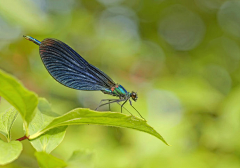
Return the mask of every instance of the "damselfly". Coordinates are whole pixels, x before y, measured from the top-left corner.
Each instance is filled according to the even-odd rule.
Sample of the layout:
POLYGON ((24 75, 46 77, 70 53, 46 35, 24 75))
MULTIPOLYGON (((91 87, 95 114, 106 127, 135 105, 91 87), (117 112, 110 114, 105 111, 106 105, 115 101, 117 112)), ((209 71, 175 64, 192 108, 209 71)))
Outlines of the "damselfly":
POLYGON ((117 99, 105 99, 101 100, 99 105, 96 110, 100 107, 109 104, 109 108, 111 103, 118 103, 121 107, 121 113, 125 102, 129 101, 130 105, 135 109, 140 116, 144 119, 141 115, 132 105, 130 98, 134 101, 136 101, 138 97, 136 92, 132 91, 133 92, 128 92, 124 87, 119 84, 115 83, 111 78, 99 69, 89 63, 68 45, 56 39, 51 38, 47 38, 40 42, 36 39, 29 36, 22 36, 26 39, 33 42, 39 46, 39 50, 42 61, 46 68, 53 78, 63 85, 73 89, 91 91, 101 91, 105 94, 108 94, 119 98, 117 99), (120 102, 124 102, 121 105, 120 102))

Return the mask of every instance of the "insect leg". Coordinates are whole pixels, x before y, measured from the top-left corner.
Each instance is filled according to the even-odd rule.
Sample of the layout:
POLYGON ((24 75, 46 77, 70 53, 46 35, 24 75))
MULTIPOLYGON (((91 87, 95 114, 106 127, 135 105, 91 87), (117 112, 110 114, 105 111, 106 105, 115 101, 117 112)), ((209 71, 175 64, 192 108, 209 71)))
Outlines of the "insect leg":
POLYGON ((145 118, 143 118, 141 114, 140 114, 132 104, 132 103, 129 98, 130 105, 132 106, 139 115, 140 117, 141 115, 141 118, 145 120, 146 122, 145 118))
POLYGON ((98 110, 98 109, 101 105, 103 101, 110 101, 108 102, 115 100, 120 100, 118 99, 102 99, 99 104, 97 108, 94 110, 98 110))
POLYGON ((108 103, 109 103, 109 111, 111 111, 110 106, 110 99, 108 103))
MULTIPOLYGON (((123 108, 127 111, 134 117, 135 116, 124 107, 123 108)), ((117 103, 121 106, 121 105, 118 101, 117 103)))
POLYGON ((130 112, 123 106, 125 104, 121 104, 118 102, 125 101, 126 103, 126 100, 118 99, 104 99, 106 100, 110 100, 108 101, 110 102, 99 105, 99 107, 98 108, 105 105, 113 103, 116 103, 122 107, 120 108, 123 108, 127 111, 134 117, 134 115, 130 112))
POLYGON ((117 99, 113 99, 111 100, 110 98, 110 102, 99 105, 98 108, 103 106, 109 104, 122 101, 124 100, 117 99))
POLYGON ((122 114, 122 109, 124 105, 128 100, 127 98, 126 100, 122 100, 125 102, 121 105, 121 112, 122 114))

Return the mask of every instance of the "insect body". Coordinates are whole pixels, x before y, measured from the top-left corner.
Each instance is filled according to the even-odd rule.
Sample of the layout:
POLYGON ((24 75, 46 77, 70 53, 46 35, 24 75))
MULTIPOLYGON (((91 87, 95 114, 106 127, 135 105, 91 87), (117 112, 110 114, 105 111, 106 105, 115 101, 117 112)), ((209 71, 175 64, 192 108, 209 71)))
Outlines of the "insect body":
POLYGON ((110 89, 106 89, 103 91, 102 91, 103 93, 118 97, 121 99, 126 99, 131 97, 135 102, 137 100, 137 96, 135 92, 130 93, 126 91, 124 87, 120 85, 116 85, 110 89))
POLYGON ((139 114, 142 117, 140 114, 132 105, 130 98, 134 101, 136 101, 138 97, 136 92, 128 92, 124 87, 120 85, 115 83, 109 76, 96 67, 90 64, 68 45, 56 39, 47 38, 40 42, 36 39, 29 36, 24 36, 24 38, 28 40, 33 42, 39 46, 39 50, 42 61, 48 71, 52 77, 60 83, 70 88, 79 90, 94 91, 102 91, 104 94, 108 94, 120 98, 118 99, 103 99, 100 103, 96 110, 100 107, 107 104, 123 102, 121 106, 121 113, 124 104, 129 100, 130 104, 139 114), (100 104, 105 101, 109 101, 106 103, 100 104))

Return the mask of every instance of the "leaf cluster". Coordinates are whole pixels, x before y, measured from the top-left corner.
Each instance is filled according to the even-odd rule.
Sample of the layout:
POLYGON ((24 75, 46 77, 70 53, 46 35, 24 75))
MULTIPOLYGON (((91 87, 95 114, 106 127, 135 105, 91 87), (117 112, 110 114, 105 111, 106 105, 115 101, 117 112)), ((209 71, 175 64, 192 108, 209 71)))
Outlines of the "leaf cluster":
POLYGON ((34 93, 26 89, 17 79, 6 73, 0 70, 0 95, 13 106, 0 114, 0 133, 6 137, 7 142, 0 139, 0 166, 11 162, 18 158, 23 148, 21 141, 27 139, 36 150, 35 155, 36 158, 40 167, 65 167, 68 165, 79 165, 79 159, 83 163, 88 161, 91 155, 91 154, 81 151, 75 151, 72 156, 68 161, 64 161, 50 154, 62 141, 65 135, 67 127, 70 125, 78 125, 89 124, 129 128, 148 133, 156 137, 168 145, 161 135, 148 125, 146 121, 137 117, 114 112, 98 112, 84 108, 80 108, 74 109, 60 116, 57 113, 53 112, 51 106, 47 100, 39 97, 34 93), (23 127, 25 134, 23 137, 16 140, 11 140, 11 128, 19 113, 23 122, 23 127))

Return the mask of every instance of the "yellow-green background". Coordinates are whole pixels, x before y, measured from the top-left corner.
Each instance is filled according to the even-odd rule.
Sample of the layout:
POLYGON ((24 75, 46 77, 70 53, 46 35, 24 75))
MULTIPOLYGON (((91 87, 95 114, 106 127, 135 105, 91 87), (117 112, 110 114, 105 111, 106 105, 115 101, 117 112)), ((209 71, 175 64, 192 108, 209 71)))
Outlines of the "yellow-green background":
MULTIPOLYGON (((66 161, 75 150, 85 150, 93 153, 92 166, 99 168, 189 168, 240 168, 240 19, 240 1, 212 0, 81 0, 0 0, 0 68, 16 76, 26 87, 49 100, 55 112, 62 114, 74 108, 81 107, 94 109, 101 99, 111 97, 98 92, 91 92, 72 90, 57 83, 47 72, 39 57, 38 46, 25 40, 21 35, 29 35, 41 41, 45 38, 56 38, 70 45, 88 61, 108 74, 116 82, 121 84, 129 91, 138 91, 139 99, 134 105, 148 121, 172 146, 167 146, 156 138, 148 134, 132 130, 89 125, 69 127, 63 141, 51 154, 66 161)), ((3 167, 22 167, 27 168, 38 167, 36 160, 33 155, 34 151, 28 141, 23 141, 24 149, 19 159, 3 167)), ((12 140, 23 136, 22 122, 19 116, 12 130, 12 140)), ((0 112, 4 111, 9 105, 2 99, 0 106, 0 112)), ((112 105, 112 111, 120 111, 120 106, 112 105)), ((125 106, 136 115, 130 105, 125 106)), ((107 106, 101 110, 108 110, 107 106)))

